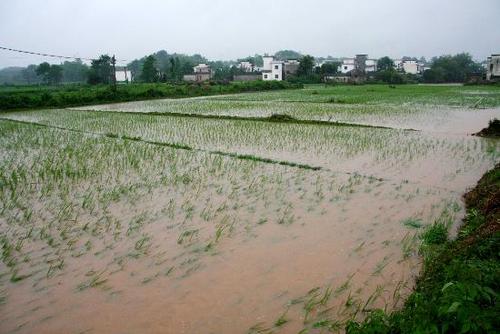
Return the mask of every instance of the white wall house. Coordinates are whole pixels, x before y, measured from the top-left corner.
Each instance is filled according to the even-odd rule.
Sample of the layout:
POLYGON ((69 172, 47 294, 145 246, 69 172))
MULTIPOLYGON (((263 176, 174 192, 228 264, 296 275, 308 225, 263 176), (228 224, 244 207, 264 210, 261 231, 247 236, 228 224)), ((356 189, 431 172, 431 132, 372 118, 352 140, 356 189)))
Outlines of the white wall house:
POLYGON ((346 58, 342 60, 342 63, 340 67, 340 72, 344 73, 344 74, 354 70, 355 66, 355 59, 353 58, 346 58))
POLYGON ((365 63, 365 71, 368 72, 375 72, 377 69, 377 60, 375 59, 367 59, 365 63))
POLYGON ((284 62, 280 61, 273 61, 268 65, 270 66, 270 70, 268 69, 264 70, 262 74, 262 79, 266 81, 271 81, 275 80, 278 81, 282 81, 283 79, 283 70, 284 62))
POLYGON ((407 60, 402 62, 402 69, 405 73, 412 74, 418 74, 419 72, 417 61, 411 60, 407 60))
POLYGON ((200 64, 198 65, 193 67, 193 74, 184 75, 183 79, 186 81, 202 82, 210 80, 213 76, 213 72, 210 66, 206 64, 200 64))
POLYGON ((425 64, 422 63, 414 60, 407 60, 398 59, 394 60, 394 68, 399 71, 410 74, 416 74, 423 73, 423 71, 428 68, 426 68, 425 64))
POLYGON ((267 56, 263 56, 263 66, 262 71, 267 71, 271 70, 271 64, 274 60, 274 58, 273 56, 269 56, 265 55, 267 56))
POLYGON ((131 71, 126 69, 127 68, 116 68, 115 75, 117 83, 118 82, 131 82, 132 80, 132 76, 131 71))
MULTIPOLYGON (((339 71, 344 74, 348 73, 356 68, 356 58, 344 58, 340 66, 339 71)), ((377 60, 375 59, 368 59, 368 57, 365 61, 365 72, 375 72, 377 68, 377 60)))
POLYGON ((487 58, 487 69, 486 79, 489 80, 499 80, 500 78, 500 54, 492 54, 491 56, 487 58))
POLYGON ((262 80, 267 81, 274 81, 272 80, 280 81, 285 80, 287 76, 296 74, 300 63, 299 61, 295 60, 280 61, 274 60, 274 56, 264 56, 263 59, 262 76, 262 80))
POLYGON ((254 66, 251 62, 245 61, 243 61, 239 63, 237 67, 243 71, 246 72, 253 72, 254 70, 254 66))

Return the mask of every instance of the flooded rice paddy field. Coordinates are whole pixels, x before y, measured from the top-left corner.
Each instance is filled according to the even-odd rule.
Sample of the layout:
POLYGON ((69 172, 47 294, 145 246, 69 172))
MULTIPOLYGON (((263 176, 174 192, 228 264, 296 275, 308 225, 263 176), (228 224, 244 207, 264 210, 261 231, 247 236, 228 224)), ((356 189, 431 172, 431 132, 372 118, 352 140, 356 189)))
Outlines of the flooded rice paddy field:
MULTIPOLYGON (((413 95, 415 110, 427 109, 428 124, 441 123, 439 131, 429 128, 419 131, 325 124, 278 123, 262 120, 212 119, 168 114, 202 110, 214 103, 229 115, 234 98, 250 104, 250 109, 236 105, 237 116, 249 117, 244 111, 266 107, 258 116, 283 112, 286 102, 307 118, 307 106, 322 104, 309 101, 348 92, 344 87, 312 87, 303 90, 169 101, 163 100, 98 107, 104 111, 60 110, 28 111, 0 114, 0 241, 2 249, 0 267, 0 333, 283 333, 339 331, 348 319, 361 318, 370 308, 399 308, 419 272, 418 237, 425 227, 438 219, 448 223, 452 232, 463 215, 462 193, 499 160, 497 141, 467 135, 486 126, 489 118, 500 115, 491 99, 498 92, 487 87, 471 95, 484 95, 488 110, 460 106, 464 127, 452 126, 456 106, 442 101, 470 101, 462 96, 479 88, 462 87, 454 93, 429 93, 430 98, 441 99, 441 106, 417 105, 419 97, 413 95), (110 112, 109 110, 142 112, 145 105, 161 108, 162 115, 110 112)), ((379 112, 368 91, 364 104, 383 125, 390 112, 379 112)), ((383 102, 396 111, 401 98, 390 96, 383 102)), ((410 109, 402 103, 400 113, 411 119, 410 109)), ((423 116, 416 111, 415 120, 423 116)))
POLYGON ((422 86, 409 85, 404 87, 390 88, 386 86, 374 85, 351 87, 336 86, 332 87, 312 86, 300 90, 248 93, 177 100, 168 99, 79 107, 73 109, 149 113, 175 113, 201 115, 243 117, 268 117, 274 114, 285 114, 300 120, 316 120, 334 122, 342 122, 399 128, 408 128, 435 132, 456 133, 471 133, 499 114, 495 107, 500 104, 500 93, 496 87, 481 87, 481 88, 457 86, 422 86))

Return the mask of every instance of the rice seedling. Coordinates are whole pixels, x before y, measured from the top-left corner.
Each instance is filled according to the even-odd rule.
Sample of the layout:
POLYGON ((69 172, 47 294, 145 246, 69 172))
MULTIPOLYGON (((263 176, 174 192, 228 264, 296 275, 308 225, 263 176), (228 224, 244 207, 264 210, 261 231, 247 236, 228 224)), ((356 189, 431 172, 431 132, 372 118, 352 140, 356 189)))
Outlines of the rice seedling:
MULTIPOLYGON (((282 291, 284 281, 291 294, 295 287, 304 291, 309 283, 288 278, 310 276, 320 287, 288 302, 285 311, 270 315, 269 325, 261 324, 250 329, 255 333, 269 333, 304 325, 303 332, 338 331, 350 319, 359 318, 382 301, 393 308, 402 300, 407 280, 391 281, 404 261, 416 255, 421 234, 426 244, 437 243, 463 211, 457 195, 483 171, 498 160, 498 144, 481 138, 434 133, 431 124, 470 118, 472 111, 456 111, 448 106, 471 103, 470 91, 457 89, 461 96, 453 99, 436 94, 434 103, 447 106, 431 109, 415 95, 412 103, 401 106, 399 93, 377 87, 361 87, 362 94, 329 87, 313 87, 317 94, 298 91, 263 93, 173 101, 162 100, 85 108, 97 111, 67 110, 20 111, 0 115, 0 244, 1 248, 0 301, 8 312, 1 312, 0 321, 9 324, 9 330, 30 317, 17 310, 7 297, 27 288, 34 298, 29 308, 24 304, 18 309, 62 307, 57 299, 53 305, 41 296, 58 292, 56 281, 63 282, 90 300, 101 292, 111 296, 109 303, 127 303, 134 310, 132 299, 155 292, 155 309, 166 309, 160 300, 176 300, 191 305, 190 316, 212 311, 191 296, 208 293, 207 299, 239 306, 238 312, 277 310, 286 297, 272 293, 268 300, 261 291, 282 291), (378 261, 368 273, 360 274, 374 253, 378 261), (205 284, 215 285, 209 292, 200 289, 205 284), (375 101, 373 96, 384 93, 383 101, 375 101), (246 297, 236 302, 233 296, 240 293, 246 297), (283 254, 298 259, 287 263, 283 254), (346 122, 370 126, 349 126, 346 122), (400 130, 414 127, 423 131, 400 130), (402 221, 393 217, 412 217, 402 221), (334 278, 337 285, 326 284, 334 278)), ((73 317, 69 307, 45 321, 50 325, 65 317, 73 317)), ((494 97, 481 100, 479 106, 497 103, 494 97)), ((178 314, 188 317, 181 307, 178 314)))

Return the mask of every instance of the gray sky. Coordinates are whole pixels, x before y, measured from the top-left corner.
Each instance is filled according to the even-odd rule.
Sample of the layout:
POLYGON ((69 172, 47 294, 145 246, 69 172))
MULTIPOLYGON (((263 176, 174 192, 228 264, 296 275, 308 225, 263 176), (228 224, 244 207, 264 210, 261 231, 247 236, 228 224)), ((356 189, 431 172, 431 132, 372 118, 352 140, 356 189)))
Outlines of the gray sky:
MULTIPOLYGON (((188 54, 199 53, 210 59, 234 59, 257 53, 272 53, 281 49, 292 49, 318 56, 351 56, 357 53, 368 53, 370 57, 431 56, 467 51, 481 61, 490 53, 500 53, 500 0, 304 0, 244 0, 113 0, 0 0, 0 46, 34 51, 92 58, 104 53, 116 54, 117 58, 131 60, 161 49, 188 54)), ((0 68, 8 66, 22 66, 47 60, 41 57, 24 55, 0 50, 0 68)))

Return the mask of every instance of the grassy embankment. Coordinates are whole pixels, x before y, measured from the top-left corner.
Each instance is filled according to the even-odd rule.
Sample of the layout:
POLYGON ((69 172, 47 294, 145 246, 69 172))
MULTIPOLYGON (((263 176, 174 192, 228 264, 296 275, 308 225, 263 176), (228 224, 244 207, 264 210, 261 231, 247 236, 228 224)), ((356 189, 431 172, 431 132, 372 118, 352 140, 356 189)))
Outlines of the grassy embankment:
MULTIPOLYGON (((362 333, 492 333, 500 330, 500 307, 498 303, 498 293, 500 289, 500 163, 482 177, 475 188, 464 195, 467 211, 464 221, 455 240, 448 240, 447 222, 436 222, 421 235, 422 245, 420 250, 424 260, 423 272, 417 283, 415 290, 409 297, 402 310, 387 315, 381 310, 373 311, 363 323, 350 322, 347 327, 347 333, 353 334, 362 333)), ((498 121, 492 121, 490 127, 477 134, 498 137, 499 132, 494 133, 493 129, 498 129, 498 121)))
POLYGON ((88 85, 35 86, 0 87, 0 110, 27 109, 32 108, 65 107, 104 103, 120 102, 161 98, 177 98, 259 91, 294 88, 301 88, 301 85, 275 81, 255 81, 251 82, 237 82, 226 84, 140 84, 118 85, 115 92, 109 85, 92 86, 88 85))

